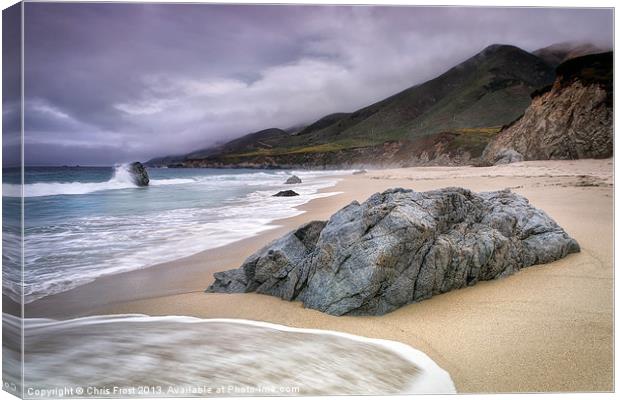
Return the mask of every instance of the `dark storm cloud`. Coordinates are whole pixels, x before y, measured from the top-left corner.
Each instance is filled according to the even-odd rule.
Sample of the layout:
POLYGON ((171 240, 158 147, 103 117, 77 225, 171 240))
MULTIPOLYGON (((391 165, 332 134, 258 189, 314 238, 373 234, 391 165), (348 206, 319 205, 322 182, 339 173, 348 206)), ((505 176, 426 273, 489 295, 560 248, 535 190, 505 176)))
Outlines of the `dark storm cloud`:
POLYGON ((12 167, 21 165, 21 83, 21 45, 20 41, 21 27, 21 5, 14 5, 3 11, 2 38, 2 57, 3 61, 2 76, 3 85, 2 92, 3 113, 2 120, 2 159, 3 167, 12 167))
POLYGON ((326 113, 349 111, 433 77, 492 43, 510 43, 529 50, 564 41, 588 41, 611 47, 613 18, 611 10, 377 7, 259 6, 165 4, 64 4, 26 3, 25 51, 26 67, 26 140, 33 147, 25 152, 28 163, 111 163, 184 152, 267 127, 285 127, 312 120, 326 113))

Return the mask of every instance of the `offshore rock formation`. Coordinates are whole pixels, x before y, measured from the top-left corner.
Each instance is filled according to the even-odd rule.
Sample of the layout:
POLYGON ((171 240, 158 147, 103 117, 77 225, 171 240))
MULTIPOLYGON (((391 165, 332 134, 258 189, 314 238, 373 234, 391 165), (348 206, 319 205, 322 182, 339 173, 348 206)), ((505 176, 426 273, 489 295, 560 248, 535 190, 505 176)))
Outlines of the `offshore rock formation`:
POLYGON ((302 183, 302 181, 298 176, 294 175, 290 176, 285 182, 285 184, 298 184, 302 183))
POLYGON ((292 190, 282 190, 284 191, 279 191, 279 192, 273 195, 273 197, 288 197, 299 196, 299 194, 292 190))
POLYGON ((603 53, 576 58, 561 64, 557 70, 557 78, 553 85, 533 94, 533 101, 522 117, 497 135, 484 151, 483 159, 492 164, 497 159, 500 152, 510 149, 522 154, 525 160, 556 159, 603 158, 613 156, 613 87, 612 83, 613 71, 612 65, 613 53, 603 53))
POLYGON ((139 162, 135 162, 130 164, 128 169, 131 175, 133 182, 138 186, 148 186, 150 180, 147 172, 145 167, 139 162))
POLYGON ((315 221, 304 225, 268 245, 248 258, 239 269, 215 273, 215 281, 206 291, 228 293, 255 292, 273 295, 288 300, 300 300, 307 307, 334 315, 379 315, 447 291, 472 285, 481 280, 489 280, 509 275, 524 267, 554 261, 579 250, 579 244, 542 211, 531 206, 525 198, 506 190, 476 194, 461 188, 449 188, 427 192, 418 192, 397 188, 373 195, 364 203, 353 202, 336 213, 327 221, 315 221))

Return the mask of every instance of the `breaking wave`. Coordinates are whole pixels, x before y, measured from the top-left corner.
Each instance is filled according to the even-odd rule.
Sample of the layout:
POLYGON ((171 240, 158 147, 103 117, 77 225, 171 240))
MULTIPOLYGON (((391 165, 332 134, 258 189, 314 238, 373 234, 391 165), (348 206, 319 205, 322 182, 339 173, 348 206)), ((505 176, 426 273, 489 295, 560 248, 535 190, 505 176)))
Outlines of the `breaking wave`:
MULTIPOLYGON (((59 388, 98 388, 98 393, 83 393, 84 397, 120 397, 114 388, 149 387, 149 392, 125 393, 125 397, 158 397, 268 395, 369 395, 455 393, 455 388, 449 374, 424 353, 400 342, 368 338, 334 331, 296 328, 263 322, 233 319, 203 319, 181 316, 155 317, 134 314, 111 316, 97 316, 61 321, 46 319, 24 319, 25 345, 29 353, 25 361, 25 390, 44 394, 48 397, 59 397, 59 388)), ((3 314, 6 338, 18 342, 21 325, 19 318, 3 314)), ((20 377, 9 375, 19 369, 4 369, 4 382, 17 382, 20 377)), ((7 350, 5 357, 19 357, 7 350)))
MULTIPOLYGON (((35 197, 65 195, 79 195, 91 193, 99 191, 135 188, 139 187, 133 181, 128 164, 116 165, 112 178, 104 182, 42 182, 32 183, 24 185, 24 197, 35 197)), ((154 186, 165 185, 190 183, 196 181, 193 179, 160 179, 150 181, 150 185, 154 186)), ((17 184, 3 184, 3 195, 11 197, 21 197, 21 185, 17 184)))
MULTIPOLYGON (((304 213, 298 207, 311 200, 336 194, 320 191, 337 183, 334 173, 298 172, 304 182, 294 187, 300 196, 287 198, 271 197, 275 192, 288 186, 283 184, 287 174, 258 172, 200 175, 201 171, 181 171, 181 176, 152 180, 155 186, 149 190, 99 192, 84 199, 61 196, 30 199, 27 207, 29 216, 24 234, 24 248, 23 261, 28 267, 21 271, 20 234, 4 231, 5 261, 7 268, 3 269, 3 293, 15 300, 27 303, 89 283, 100 277, 143 268, 188 256, 206 250, 226 245, 276 227, 272 222, 304 213), (49 214, 56 216, 50 221, 49 214)), ((91 185, 102 190, 106 187, 134 187, 122 167, 118 167, 114 177, 107 182, 76 185, 91 185)))

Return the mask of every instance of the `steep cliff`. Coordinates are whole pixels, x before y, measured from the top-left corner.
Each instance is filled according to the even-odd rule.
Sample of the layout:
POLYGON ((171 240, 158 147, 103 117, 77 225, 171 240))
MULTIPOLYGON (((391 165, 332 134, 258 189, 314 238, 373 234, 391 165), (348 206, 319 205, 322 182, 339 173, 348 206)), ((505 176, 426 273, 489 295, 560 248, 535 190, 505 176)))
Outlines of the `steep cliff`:
POLYGON ((487 163, 495 163, 505 150, 513 150, 521 154, 525 160, 557 159, 600 158, 612 157, 613 149, 613 52, 578 57, 561 64, 556 71, 556 79, 553 85, 533 93, 533 100, 522 117, 501 131, 491 142, 484 151, 483 158, 487 163))

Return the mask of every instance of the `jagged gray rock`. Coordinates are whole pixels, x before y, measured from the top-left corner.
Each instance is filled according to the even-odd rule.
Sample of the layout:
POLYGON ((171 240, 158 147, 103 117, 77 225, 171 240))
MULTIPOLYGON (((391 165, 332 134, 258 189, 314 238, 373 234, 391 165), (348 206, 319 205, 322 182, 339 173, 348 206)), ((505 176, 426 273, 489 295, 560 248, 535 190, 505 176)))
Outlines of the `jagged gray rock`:
POLYGON ((285 182, 285 184, 298 184, 302 183, 302 181, 298 176, 294 175, 290 176, 285 182))
POLYGON ((300 300, 308 307, 334 315, 379 315, 447 291, 472 285, 481 280, 489 280, 509 275, 524 267, 554 261, 579 250, 579 245, 554 221, 542 211, 531 206, 527 199, 508 190, 475 194, 463 188, 449 188, 426 192, 419 192, 398 188, 372 195, 365 203, 353 202, 336 213, 327 221, 310 222, 276 240, 248 258, 239 269, 215 273, 215 281, 206 291, 227 293, 254 292, 268 294, 288 300, 300 300))
POLYGON ((150 180, 147 172, 145 167, 139 162, 134 162, 129 165, 129 171, 134 182, 138 186, 148 186, 150 180))

